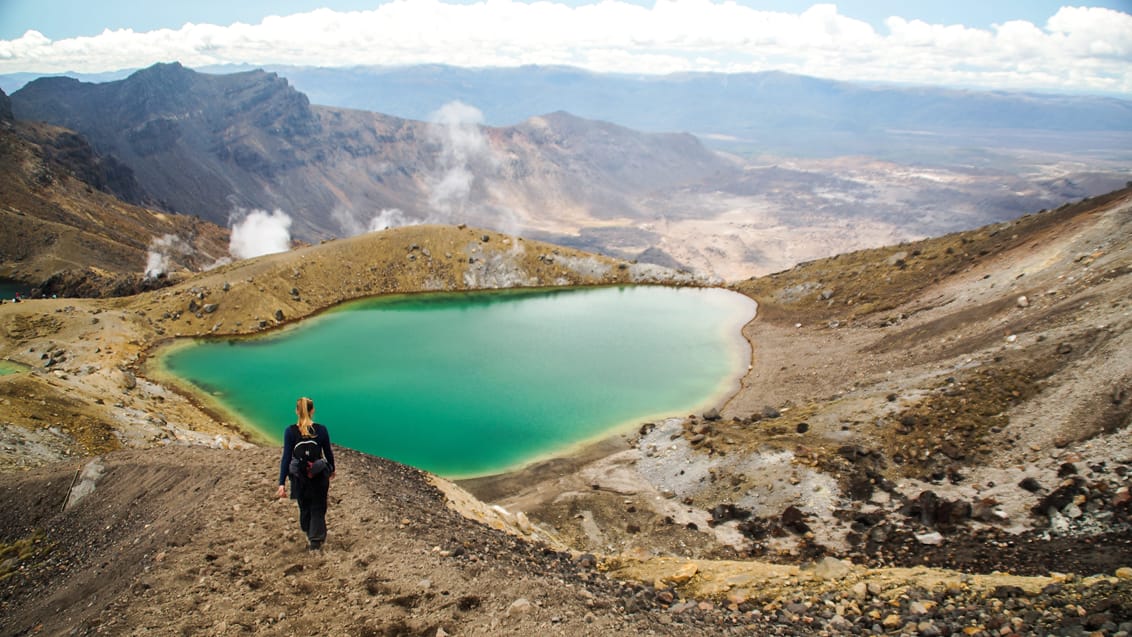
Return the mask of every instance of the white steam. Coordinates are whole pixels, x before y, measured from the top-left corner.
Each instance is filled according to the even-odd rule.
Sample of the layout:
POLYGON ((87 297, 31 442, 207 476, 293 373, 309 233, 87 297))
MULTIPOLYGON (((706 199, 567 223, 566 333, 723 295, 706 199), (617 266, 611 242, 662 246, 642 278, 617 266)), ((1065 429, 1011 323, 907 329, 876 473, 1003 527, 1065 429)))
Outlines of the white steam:
POLYGON ((290 216, 278 209, 270 213, 262 210, 247 211, 240 209, 230 217, 231 233, 229 247, 229 252, 238 259, 250 258, 289 250, 291 241, 290 228, 292 221, 290 216))
POLYGON ((481 171, 493 170, 498 163, 480 129, 483 119, 483 113, 474 107, 459 101, 454 101, 445 105, 433 114, 430 132, 442 148, 437 164, 439 174, 432 180, 429 196, 429 206, 447 222, 463 221, 475 181, 477 168, 481 171))
POLYGON ((394 208, 382 210, 373 217, 368 224, 367 231, 372 232, 393 228, 411 225, 418 225, 418 221, 408 219, 400 209, 394 208))
POLYGON ((382 209, 367 220, 349 210, 342 208, 336 208, 331 216, 341 229, 345 236, 351 236, 393 228, 421 224, 419 220, 411 219, 401 210, 397 208, 382 209))
POLYGON ((152 239, 148 248, 145 272, 145 278, 154 279, 168 272, 171 259, 177 256, 184 256, 192 253, 194 248, 174 234, 166 234, 161 237, 152 239))

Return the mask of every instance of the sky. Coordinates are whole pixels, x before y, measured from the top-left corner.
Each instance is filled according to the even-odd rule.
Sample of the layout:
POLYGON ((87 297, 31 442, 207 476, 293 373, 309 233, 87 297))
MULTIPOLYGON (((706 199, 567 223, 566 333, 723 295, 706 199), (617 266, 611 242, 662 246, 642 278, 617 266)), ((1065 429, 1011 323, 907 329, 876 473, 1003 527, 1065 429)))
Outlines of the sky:
POLYGON ((741 72, 776 70, 841 80, 880 81, 980 88, 1102 94, 1132 98, 1132 0, 1095 0, 1080 4, 1042 0, 953 0, 948 2, 867 0, 821 3, 786 0, 337 0, 207 0, 160 2, 149 0, 0 0, 0 73, 93 73, 145 67, 157 62, 178 61, 191 68, 222 64, 336 66, 439 63, 470 67, 566 64, 599 72, 654 74, 692 71, 741 72))

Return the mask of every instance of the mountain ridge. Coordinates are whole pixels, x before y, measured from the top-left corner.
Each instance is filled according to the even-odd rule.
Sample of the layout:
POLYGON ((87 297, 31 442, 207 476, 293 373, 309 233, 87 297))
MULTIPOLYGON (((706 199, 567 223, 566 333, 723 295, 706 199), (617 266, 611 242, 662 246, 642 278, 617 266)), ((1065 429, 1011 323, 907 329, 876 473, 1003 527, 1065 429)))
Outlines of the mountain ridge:
POLYGON ((359 111, 315 106, 276 75, 259 71, 230 76, 207 76, 173 64, 153 67, 116 82, 87 86, 72 80, 48 79, 32 82, 13 95, 14 112, 19 119, 42 119, 81 131, 100 151, 132 167, 150 196, 167 209, 197 215, 221 225, 245 209, 284 210, 294 219, 294 235, 307 241, 348 234, 382 211, 396 210, 409 220, 463 221, 502 228, 517 224, 557 232, 559 212, 576 217, 640 214, 637 194, 694 180, 734 166, 706 150, 691 136, 643 133, 556 115, 508 129, 481 128, 472 121, 430 124, 359 111), (575 135, 570 145, 555 145, 553 161, 541 153, 540 142, 558 124, 576 132, 589 127, 602 131, 589 136, 575 135), (627 147, 665 162, 616 162, 609 154, 627 147), (613 178, 602 166, 615 168, 613 178))
POLYGON ((109 157, 98 154, 85 139, 71 131, 47 125, 2 119, 0 123, 0 156, 5 168, 0 173, 0 220, 6 232, 0 233, 0 277, 18 280, 30 287, 44 286, 40 293, 68 293, 67 287, 45 285, 50 281, 72 280, 71 293, 83 286, 96 295, 113 288, 125 294, 170 282, 166 275, 179 276, 186 270, 200 270, 227 255, 228 231, 191 216, 166 214, 124 202, 120 196, 133 194, 144 200, 132 170, 109 157), (148 281, 146 275, 152 256, 161 257, 148 281))

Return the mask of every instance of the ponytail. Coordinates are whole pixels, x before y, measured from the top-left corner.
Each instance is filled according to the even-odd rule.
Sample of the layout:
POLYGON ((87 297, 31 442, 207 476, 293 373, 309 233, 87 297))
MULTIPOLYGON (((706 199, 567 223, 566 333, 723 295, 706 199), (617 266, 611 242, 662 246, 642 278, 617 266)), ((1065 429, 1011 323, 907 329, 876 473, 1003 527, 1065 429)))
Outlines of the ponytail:
POLYGON ((312 413, 314 410, 314 404, 312 399, 305 397, 297 399, 296 407, 296 411, 298 418, 297 426, 300 432, 303 437, 309 437, 313 435, 313 426, 312 413))

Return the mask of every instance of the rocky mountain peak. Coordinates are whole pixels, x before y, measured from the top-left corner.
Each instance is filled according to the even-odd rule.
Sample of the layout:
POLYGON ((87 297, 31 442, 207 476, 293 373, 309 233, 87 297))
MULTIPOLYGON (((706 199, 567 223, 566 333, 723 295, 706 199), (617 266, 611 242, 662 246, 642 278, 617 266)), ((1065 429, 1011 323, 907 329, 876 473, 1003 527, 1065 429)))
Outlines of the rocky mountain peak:
POLYGON ((202 74, 175 63, 153 65, 118 81, 94 84, 61 78, 35 80, 11 96, 14 113, 20 120, 38 120, 80 132, 101 156, 110 157, 131 168, 164 209, 197 214, 223 223, 233 205, 272 208, 282 204, 256 195, 264 182, 309 160, 305 149, 322 128, 307 98, 276 74, 259 70, 226 75, 202 74))

